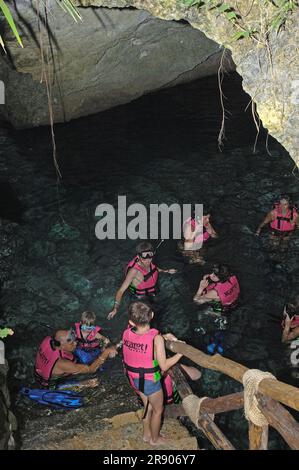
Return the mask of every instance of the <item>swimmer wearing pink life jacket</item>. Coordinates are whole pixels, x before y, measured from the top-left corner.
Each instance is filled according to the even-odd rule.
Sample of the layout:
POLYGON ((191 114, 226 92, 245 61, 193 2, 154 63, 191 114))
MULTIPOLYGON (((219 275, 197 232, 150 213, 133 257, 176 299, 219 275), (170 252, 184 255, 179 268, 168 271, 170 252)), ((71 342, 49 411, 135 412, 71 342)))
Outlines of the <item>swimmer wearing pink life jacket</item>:
POLYGON ((184 246, 184 250, 199 250, 205 242, 206 242, 211 238, 217 238, 218 236, 216 232, 212 226, 210 222, 210 210, 201 217, 195 215, 195 211, 193 211, 190 217, 184 221, 183 226, 184 246))
POLYGON ((110 320, 115 316, 120 305, 122 297, 127 290, 129 290, 131 295, 134 299, 149 299, 157 294, 157 288, 159 273, 165 273, 172 274, 176 273, 176 269, 167 269, 165 270, 160 268, 153 263, 154 251, 152 244, 146 241, 140 243, 136 248, 137 255, 128 263, 125 273, 125 278, 121 286, 115 296, 114 308, 106 317, 110 320))
POLYGON ((220 306, 226 310, 231 309, 236 306, 240 293, 240 288, 238 280, 236 276, 230 273, 228 266, 219 264, 214 265, 212 273, 206 274, 200 282, 198 290, 193 299, 195 303, 200 304, 218 302, 222 305, 220 306))
POLYGON ((73 353, 75 350, 77 345, 76 334, 73 329, 69 330, 60 330, 56 332, 54 337, 48 336, 44 339, 40 345, 36 356, 35 365, 35 377, 42 386, 48 387, 59 378, 72 375, 83 374, 91 374, 96 372, 101 367, 108 357, 114 358, 117 353, 117 351, 115 347, 106 348, 96 360, 91 365, 79 364, 76 363, 76 359, 73 353))
POLYGON ((103 346, 107 346, 110 342, 110 340, 99 332, 103 329, 97 325, 95 325, 96 317, 95 313, 91 311, 84 311, 81 316, 81 321, 76 323, 75 322, 75 327, 76 339, 79 347, 85 349, 89 349, 98 348, 102 345, 103 346))
POLYGON ((287 343, 299 338, 299 295, 291 302, 286 304, 284 308, 283 314, 282 329, 283 327, 282 342, 287 343))
POLYGON ((286 241, 290 239, 291 236, 299 225, 299 221, 298 212, 296 208, 292 203, 289 196, 285 195, 280 197, 279 202, 275 203, 273 210, 270 211, 262 222, 258 227, 256 231, 256 236, 259 236, 263 227, 269 224, 270 226, 271 234, 270 236, 271 240, 277 242, 274 244, 279 244, 280 240, 282 239, 286 241))
MULTIPOLYGON (((171 333, 161 336, 158 330, 151 328, 150 323, 154 315, 154 313, 149 305, 140 301, 135 301, 130 305, 129 312, 129 327, 123 332, 123 360, 125 372, 132 387, 142 400, 145 409, 143 419, 143 440, 152 445, 164 444, 165 438, 160 435, 161 421, 164 408, 164 404, 171 403, 176 400, 177 392, 167 371, 181 359, 182 354, 176 354, 170 358, 166 357, 164 340, 175 341, 179 341, 171 333)), ((192 367, 183 366, 184 370, 193 380, 197 380, 201 375, 200 371, 192 367)))

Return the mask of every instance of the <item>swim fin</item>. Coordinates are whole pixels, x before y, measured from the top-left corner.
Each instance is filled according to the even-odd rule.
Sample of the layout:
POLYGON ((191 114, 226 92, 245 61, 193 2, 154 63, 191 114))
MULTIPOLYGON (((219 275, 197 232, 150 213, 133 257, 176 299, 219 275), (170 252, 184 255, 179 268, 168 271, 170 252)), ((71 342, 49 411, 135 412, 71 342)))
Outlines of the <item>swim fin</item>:
POLYGON ((26 397, 43 405, 52 406, 56 408, 62 408, 75 409, 84 406, 84 402, 82 396, 72 391, 67 390, 58 392, 45 389, 33 389, 22 387, 20 390, 20 394, 26 397))

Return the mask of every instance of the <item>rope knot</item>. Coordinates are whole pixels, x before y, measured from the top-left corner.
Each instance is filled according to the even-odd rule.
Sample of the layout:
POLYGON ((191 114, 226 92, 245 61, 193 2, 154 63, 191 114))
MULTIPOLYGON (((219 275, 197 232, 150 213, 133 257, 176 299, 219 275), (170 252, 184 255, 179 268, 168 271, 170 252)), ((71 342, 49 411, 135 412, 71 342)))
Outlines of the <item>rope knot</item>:
POLYGON ((256 396, 260 382, 264 379, 275 379, 277 378, 268 372, 264 372, 257 369, 249 369, 243 376, 242 380, 244 388, 244 410, 246 419, 251 422, 260 427, 268 425, 268 423, 266 419, 260 410, 258 406, 258 402, 256 396))
MULTIPOLYGON (((201 409, 201 405, 204 400, 208 398, 209 397, 202 397, 200 398, 193 394, 191 394, 184 398, 182 401, 183 406, 188 416, 193 423, 197 426, 198 426, 199 414, 200 416, 201 409)), ((209 415, 213 421, 214 420, 214 416, 213 414, 209 414, 209 415)))

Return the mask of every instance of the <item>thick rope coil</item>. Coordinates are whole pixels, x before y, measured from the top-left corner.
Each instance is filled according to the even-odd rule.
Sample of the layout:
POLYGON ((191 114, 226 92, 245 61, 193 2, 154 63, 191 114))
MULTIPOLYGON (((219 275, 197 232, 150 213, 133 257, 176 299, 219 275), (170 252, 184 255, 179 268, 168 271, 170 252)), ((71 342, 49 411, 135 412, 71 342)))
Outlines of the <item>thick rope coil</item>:
MULTIPOLYGON (((197 426, 198 426, 198 422, 201 409, 201 405, 204 400, 208 398, 209 397, 202 397, 200 398, 193 394, 191 394, 184 398, 182 402, 184 408, 188 416, 193 423, 197 426)), ((209 414, 209 415, 213 421, 214 420, 214 416, 213 414, 209 414)))
POLYGON ((275 379, 277 378, 268 372, 264 372, 257 369, 250 369, 244 374, 242 379, 244 388, 244 410, 246 419, 251 422, 260 427, 268 425, 267 419, 263 415, 258 406, 258 402, 256 396, 255 396, 258 391, 259 384, 262 380, 266 378, 271 379, 275 379))

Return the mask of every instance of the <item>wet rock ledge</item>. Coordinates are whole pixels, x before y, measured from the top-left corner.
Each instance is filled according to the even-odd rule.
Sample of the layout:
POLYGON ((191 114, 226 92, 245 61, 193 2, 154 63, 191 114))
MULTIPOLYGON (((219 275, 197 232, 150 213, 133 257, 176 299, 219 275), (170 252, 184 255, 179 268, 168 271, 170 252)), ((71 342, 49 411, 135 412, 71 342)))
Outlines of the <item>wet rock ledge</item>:
MULTIPOLYGON (((7 376, 9 368, 6 360, 4 364, 0 364, 0 450, 15 449, 15 443, 13 433, 17 428, 17 423, 15 417, 10 409, 11 402, 10 400, 10 396, 7 385, 7 376)), ((0 349, 1 347, 1 339, 0 341, 0 349)))

